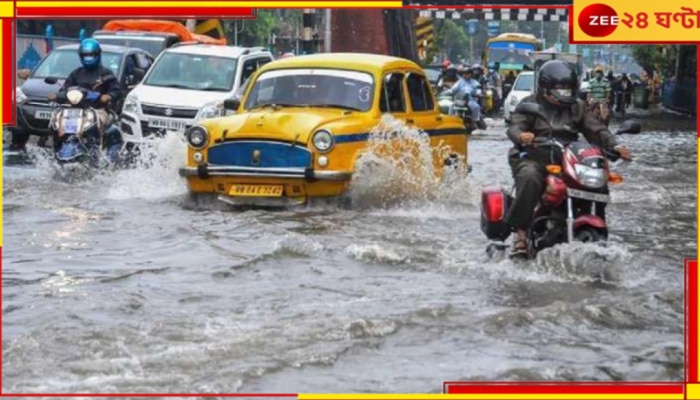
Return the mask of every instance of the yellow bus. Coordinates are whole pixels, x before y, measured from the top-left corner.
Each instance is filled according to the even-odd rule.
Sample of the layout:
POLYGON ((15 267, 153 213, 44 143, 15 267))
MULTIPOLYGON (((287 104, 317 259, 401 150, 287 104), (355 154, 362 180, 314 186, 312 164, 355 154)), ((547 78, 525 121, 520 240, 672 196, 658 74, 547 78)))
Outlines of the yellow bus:
POLYGON ((500 73, 505 76, 508 72, 512 71, 518 74, 527 65, 533 68, 534 60, 532 57, 532 53, 543 50, 543 45, 542 41, 532 34, 516 33, 503 33, 496 37, 492 38, 487 41, 486 48, 483 54, 483 62, 488 68, 492 68, 498 63, 500 73))

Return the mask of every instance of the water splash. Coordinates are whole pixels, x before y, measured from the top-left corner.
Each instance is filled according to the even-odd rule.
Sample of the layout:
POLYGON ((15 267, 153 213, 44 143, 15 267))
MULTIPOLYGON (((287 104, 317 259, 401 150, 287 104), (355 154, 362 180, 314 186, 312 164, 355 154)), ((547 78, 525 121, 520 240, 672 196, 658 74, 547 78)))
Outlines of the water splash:
POLYGON ((384 208, 414 204, 423 204, 434 201, 465 188, 466 171, 461 169, 452 170, 442 175, 433 160, 445 160, 451 152, 449 147, 443 144, 433 146, 429 135, 422 130, 406 126, 403 122, 386 115, 370 133, 366 149, 357 161, 355 173, 350 188, 350 195, 354 206, 359 208, 378 207, 384 208))
POLYGON ((185 182, 178 174, 178 169, 186 163, 186 142, 183 136, 176 132, 168 132, 165 136, 154 141, 147 146, 143 146, 137 160, 132 168, 116 171, 108 177, 110 183, 107 193, 107 198, 114 200, 137 199, 143 199, 152 200, 179 196, 187 193, 187 188, 185 182))

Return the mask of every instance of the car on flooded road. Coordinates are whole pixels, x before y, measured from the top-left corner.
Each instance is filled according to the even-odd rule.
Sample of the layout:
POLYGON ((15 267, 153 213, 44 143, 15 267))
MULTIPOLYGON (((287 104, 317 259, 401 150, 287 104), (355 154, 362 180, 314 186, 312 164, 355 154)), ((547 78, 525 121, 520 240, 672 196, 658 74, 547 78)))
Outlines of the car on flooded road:
POLYGON ((186 165, 178 171, 186 178, 191 193, 215 193, 220 200, 231 204, 283 206, 306 203, 310 198, 343 196, 348 189, 358 160, 366 149, 372 132, 387 114, 411 127, 420 129, 429 136, 435 170, 439 175, 445 165, 466 165, 468 133, 460 118, 441 114, 427 78, 421 67, 410 60, 380 55, 348 53, 327 53, 278 60, 265 65, 256 71, 242 96, 227 100, 223 106, 237 112, 233 115, 205 120, 185 131, 188 144, 186 165))

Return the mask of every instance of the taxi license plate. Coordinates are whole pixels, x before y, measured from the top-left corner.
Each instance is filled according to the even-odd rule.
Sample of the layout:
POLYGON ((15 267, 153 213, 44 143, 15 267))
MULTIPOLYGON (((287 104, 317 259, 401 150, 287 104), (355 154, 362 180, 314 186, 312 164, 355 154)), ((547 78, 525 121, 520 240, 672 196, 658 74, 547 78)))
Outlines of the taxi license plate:
POLYGON ((48 120, 52 118, 53 112, 51 111, 47 111, 39 110, 35 112, 35 118, 37 119, 48 120))
POLYGON ((567 188, 567 192, 568 196, 596 202, 606 203, 610 203, 610 196, 608 195, 590 192, 567 188))
POLYGON ((283 193, 283 186, 255 185, 233 185, 229 192, 229 196, 239 196, 262 197, 281 197, 283 193))
POLYGON ((154 128, 159 128, 175 130, 186 130, 186 124, 187 123, 175 120, 155 119, 149 120, 149 127, 154 128))

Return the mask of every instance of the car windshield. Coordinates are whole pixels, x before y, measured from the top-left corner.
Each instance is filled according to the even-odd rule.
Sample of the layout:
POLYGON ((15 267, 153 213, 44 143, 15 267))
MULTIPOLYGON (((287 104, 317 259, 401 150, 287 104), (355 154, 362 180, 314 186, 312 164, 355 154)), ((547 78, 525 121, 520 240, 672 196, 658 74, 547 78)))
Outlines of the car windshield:
POLYGON ((534 74, 520 74, 517 79, 514 89, 516 91, 525 91, 529 92, 534 90, 534 74))
POLYGON ((101 44, 116 45, 137 48, 141 49, 155 56, 165 49, 165 38, 159 37, 141 37, 115 36, 97 36, 95 37, 101 44))
POLYGON ((368 73, 335 69, 284 69, 264 72, 257 79, 246 101, 245 109, 252 109, 269 105, 288 106, 330 107, 360 111, 371 110, 374 91, 374 78, 368 73))
POLYGON ((533 44, 516 42, 497 42, 489 45, 488 54, 488 62, 491 63, 499 62, 501 69, 522 69, 524 65, 534 63, 530 53, 535 52, 535 45, 533 44))
POLYGON ((166 52, 161 55, 151 68, 145 80, 143 85, 163 87, 168 87, 191 90, 229 92, 232 88, 234 83, 237 61, 236 59, 216 56, 198 55, 173 52, 166 52))
MULTIPOLYGON (((70 73, 81 66, 78 54, 77 49, 71 49, 69 50, 55 50, 48 54, 35 70, 31 78, 41 78, 54 77, 58 79, 66 79, 70 73)), ((102 65, 110 70, 119 76, 121 66, 122 54, 103 51, 101 57, 102 65)))
POLYGON ((439 69, 426 68, 424 70, 430 82, 435 82, 439 79, 441 72, 439 69))

